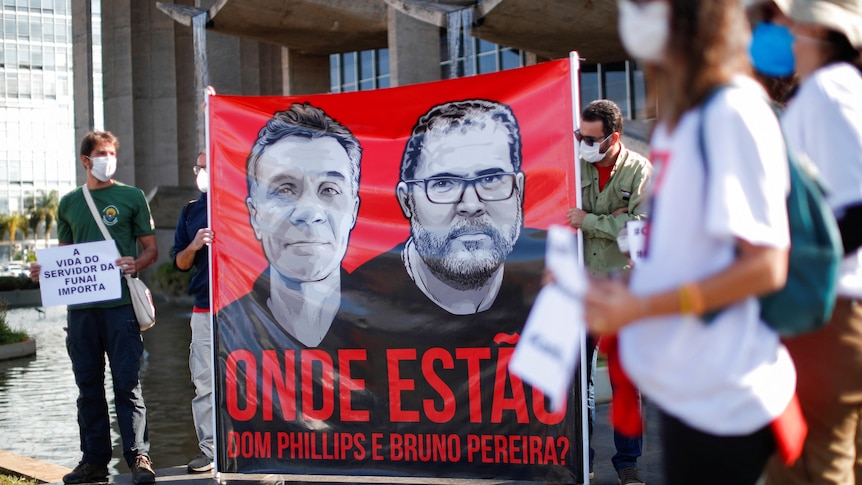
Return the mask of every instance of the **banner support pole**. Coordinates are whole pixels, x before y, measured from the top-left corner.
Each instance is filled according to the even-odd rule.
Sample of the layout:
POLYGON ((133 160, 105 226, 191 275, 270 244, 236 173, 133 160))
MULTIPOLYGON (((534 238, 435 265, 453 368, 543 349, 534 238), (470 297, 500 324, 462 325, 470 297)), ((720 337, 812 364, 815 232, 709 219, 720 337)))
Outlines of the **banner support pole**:
MULTIPOLYGON (((587 372, 587 360, 586 334, 581 334, 580 339, 580 395, 582 450, 582 483, 590 485, 589 473, 589 438, 588 411, 586 403, 588 377, 587 372)), ((571 51, 569 55, 570 67, 572 125, 575 130, 579 129, 580 113, 580 87, 579 83, 580 65, 580 59, 577 51, 571 51)), ((581 185, 581 171, 579 151, 579 145, 573 130, 572 137, 574 152, 573 162, 574 168, 576 208, 581 209, 583 204, 581 185)), ((584 268, 583 241, 583 234, 581 230, 576 230, 576 236, 578 251, 578 263, 580 268, 584 268)))

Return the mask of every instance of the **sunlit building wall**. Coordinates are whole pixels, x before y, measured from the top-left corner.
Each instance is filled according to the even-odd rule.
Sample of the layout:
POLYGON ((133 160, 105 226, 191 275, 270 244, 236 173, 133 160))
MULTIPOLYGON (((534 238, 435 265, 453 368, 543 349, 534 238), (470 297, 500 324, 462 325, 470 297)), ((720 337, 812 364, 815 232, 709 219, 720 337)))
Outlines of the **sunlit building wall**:
POLYGON ((25 214, 30 211, 39 192, 55 190, 61 195, 74 188, 76 156, 73 123, 72 74, 72 50, 70 0, 2 0, 1 16, 3 27, 0 43, 0 214, 17 212, 25 214))

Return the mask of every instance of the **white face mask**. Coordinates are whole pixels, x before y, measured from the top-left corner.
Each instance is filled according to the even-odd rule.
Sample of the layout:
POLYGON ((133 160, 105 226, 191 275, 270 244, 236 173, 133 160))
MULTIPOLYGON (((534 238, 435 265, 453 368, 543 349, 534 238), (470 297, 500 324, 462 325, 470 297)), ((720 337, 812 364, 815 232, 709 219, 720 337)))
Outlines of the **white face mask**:
POLYGON ((581 158, 582 158, 589 163, 595 164, 601 161, 606 157, 606 153, 601 153, 600 150, 601 142, 595 142, 592 146, 588 146, 585 141, 581 141, 579 148, 581 158))
POLYGON ((117 165, 117 158, 113 156, 100 156, 96 157, 88 157, 92 163, 91 174, 100 181, 105 182, 109 181, 112 178, 116 171, 117 165))
POLYGON ((627 52, 634 58, 649 62, 658 63, 662 61, 669 36, 670 6, 666 1, 652 1, 640 4, 636 4, 629 0, 619 0, 618 4, 619 10, 618 26, 622 43, 627 52))
POLYGON ((198 173, 196 177, 196 184, 199 190, 204 193, 208 192, 210 181, 208 171, 203 167, 198 173))

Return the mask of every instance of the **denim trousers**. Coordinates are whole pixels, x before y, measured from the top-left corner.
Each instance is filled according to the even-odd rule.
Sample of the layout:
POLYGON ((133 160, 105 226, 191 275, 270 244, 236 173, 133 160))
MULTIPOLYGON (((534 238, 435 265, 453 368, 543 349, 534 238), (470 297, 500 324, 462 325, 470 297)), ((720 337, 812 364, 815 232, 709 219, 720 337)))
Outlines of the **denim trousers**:
POLYGON ((112 377, 116 415, 122 441, 124 458, 131 467, 136 456, 149 454, 149 442, 145 407, 139 379, 139 369, 144 347, 139 327, 131 304, 108 308, 68 309, 68 331, 66 344, 79 394, 77 402, 80 444, 84 462, 99 465, 108 465, 112 455, 109 414, 105 391, 105 356, 107 355, 112 377))
MULTIPOLYGON (((642 455, 642 436, 630 437, 620 434, 615 429, 613 435, 616 453, 612 458, 612 463, 615 469, 619 470, 626 467, 637 467, 637 459, 642 455)), ((588 392, 587 401, 589 417, 589 426, 590 444, 592 438, 594 422, 595 422, 595 392, 594 381, 597 352, 596 347, 597 342, 590 337, 587 337, 587 347, 588 353, 587 358, 588 392)), ((589 459, 591 468, 595 455, 595 450, 590 446, 589 459)))
POLYGON ((210 313, 194 312, 190 321, 192 337, 190 348, 189 366, 192 382, 195 388, 195 396, 192 401, 192 413, 200 450, 206 457, 213 458, 213 431, 214 423, 212 403, 213 378, 212 373, 213 364, 210 313))

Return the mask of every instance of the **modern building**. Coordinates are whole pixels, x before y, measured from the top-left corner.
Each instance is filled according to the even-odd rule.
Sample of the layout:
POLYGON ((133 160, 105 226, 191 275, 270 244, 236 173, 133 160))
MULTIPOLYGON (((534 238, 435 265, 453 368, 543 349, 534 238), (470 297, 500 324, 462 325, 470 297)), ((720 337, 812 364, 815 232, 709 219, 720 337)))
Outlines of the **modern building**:
POLYGON ((0 214, 28 213, 40 191, 65 193, 75 186, 76 153, 73 126, 71 0, 3 0, 0 12, 3 28, 0 44, 0 214))
MULTIPOLYGON (((203 146, 202 81, 215 87, 219 94, 284 95, 348 91, 410 84, 512 68, 567 56, 574 49, 583 59, 581 90, 584 101, 604 97, 616 100, 629 118, 641 118, 644 108, 642 75, 626 58, 616 32, 616 0, 172 0, 101 0, 104 126, 121 138, 117 179, 140 187, 151 195, 162 259, 167 260, 178 211, 186 199, 195 196, 192 164, 203 146)), ((90 0, 71 0, 73 25, 75 89, 75 140, 92 128, 99 115, 97 65, 93 47, 99 35, 90 0)))

